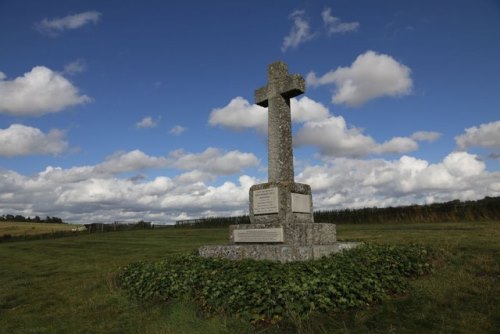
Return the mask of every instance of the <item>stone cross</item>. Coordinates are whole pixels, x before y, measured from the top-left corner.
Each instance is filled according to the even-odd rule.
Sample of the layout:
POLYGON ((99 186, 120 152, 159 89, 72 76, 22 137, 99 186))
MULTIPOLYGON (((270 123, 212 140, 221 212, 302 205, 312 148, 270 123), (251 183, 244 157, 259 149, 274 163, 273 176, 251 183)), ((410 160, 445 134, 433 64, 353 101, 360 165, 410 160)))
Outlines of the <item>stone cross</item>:
POLYGON ((283 62, 276 62, 269 65, 268 72, 268 84, 260 88, 255 91, 255 103, 260 106, 264 107, 268 107, 268 182, 294 182, 292 135, 291 115, 290 106, 290 99, 304 93, 305 89, 305 83, 303 78, 297 74, 288 74, 288 66, 283 62))

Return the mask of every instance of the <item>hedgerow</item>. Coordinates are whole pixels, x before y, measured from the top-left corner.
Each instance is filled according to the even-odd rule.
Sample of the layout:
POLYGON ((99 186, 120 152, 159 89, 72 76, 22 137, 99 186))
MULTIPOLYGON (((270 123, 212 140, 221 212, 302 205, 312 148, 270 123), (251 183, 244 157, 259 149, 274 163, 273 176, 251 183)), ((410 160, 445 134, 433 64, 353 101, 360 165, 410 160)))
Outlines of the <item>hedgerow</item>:
POLYGON ((118 275, 118 284, 133 298, 145 301, 167 301, 173 298, 187 297, 195 301, 208 313, 220 313, 231 314, 254 321, 269 321, 274 322, 288 316, 298 316, 305 317, 313 311, 334 311, 367 306, 395 293, 403 293, 407 287, 409 277, 417 277, 430 272, 432 256, 430 249, 417 245, 400 246, 365 244, 355 249, 313 261, 287 263, 283 264, 266 261, 243 260, 235 261, 213 258, 202 258, 194 254, 189 254, 171 257, 156 263, 141 262, 132 264, 121 269, 118 275))

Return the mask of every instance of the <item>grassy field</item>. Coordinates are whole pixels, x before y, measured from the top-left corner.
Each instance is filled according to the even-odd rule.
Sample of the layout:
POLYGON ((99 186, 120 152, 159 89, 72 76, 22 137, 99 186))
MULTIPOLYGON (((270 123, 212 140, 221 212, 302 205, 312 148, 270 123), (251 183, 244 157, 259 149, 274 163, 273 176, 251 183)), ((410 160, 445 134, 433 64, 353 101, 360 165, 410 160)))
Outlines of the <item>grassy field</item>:
POLYGON ((0 237, 6 234, 10 234, 11 236, 28 235, 47 233, 50 233, 60 231, 70 231, 75 228, 79 227, 82 225, 64 224, 40 223, 18 222, 6 222, 0 221, 0 237))
POLYGON ((189 301, 177 301, 166 304, 142 305, 128 300, 122 291, 115 286, 114 277, 119 267, 138 260, 155 261, 175 253, 191 251, 204 244, 227 243, 227 229, 179 229, 145 230, 83 235, 50 240, 25 241, 0 243, 0 333, 243 333, 247 332, 284 333, 296 332, 327 333, 500 333, 500 222, 486 223, 464 223, 365 225, 337 225, 339 239, 359 240, 393 244, 417 242, 443 249, 446 256, 434 274, 412 282, 407 295, 395 297, 371 308, 344 313, 313 314, 304 322, 290 320, 270 328, 255 328, 230 316, 206 317, 189 301))

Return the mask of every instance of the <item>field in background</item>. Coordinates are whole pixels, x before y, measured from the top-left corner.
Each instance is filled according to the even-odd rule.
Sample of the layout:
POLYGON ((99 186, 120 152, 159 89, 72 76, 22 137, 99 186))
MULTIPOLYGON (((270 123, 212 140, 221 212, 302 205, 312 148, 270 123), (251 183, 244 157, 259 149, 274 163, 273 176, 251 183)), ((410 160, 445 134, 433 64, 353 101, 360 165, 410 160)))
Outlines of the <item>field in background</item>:
POLYGON ((0 237, 4 235, 8 234, 12 236, 27 235, 50 233, 60 231, 70 231, 83 225, 65 224, 39 223, 17 222, 8 222, 0 221, 0 237))
POLYGON ((115 286, 114 278, 118 268, 134 261, 154 261, 176 253, 194 251, 199 245, 227 243, 228 229, 176 229, 142 230, 107 233, 86 234, 50 240, 22 241, 0 244, 0 333, 230 333, 248 333, 263 330, 267 333, 291 333, 295 332, 316 333, 451 333, 500 333, 500 288, 498 282, 500 274, 500 222, 476 223, 337 225, 339 239, 370 241, 393 244, 415 242, 442 248, 447 260, 438 264, 439 268, 433 275, 412 281, 408 295, 395 297, 371 308, 343 313, 313 314, 305 321, 290 319, 273 328, 256 328, 229 316, 205 317, 190 301, 175 301, 165 304, 144 305, 128 300, 122 291, 115 286))

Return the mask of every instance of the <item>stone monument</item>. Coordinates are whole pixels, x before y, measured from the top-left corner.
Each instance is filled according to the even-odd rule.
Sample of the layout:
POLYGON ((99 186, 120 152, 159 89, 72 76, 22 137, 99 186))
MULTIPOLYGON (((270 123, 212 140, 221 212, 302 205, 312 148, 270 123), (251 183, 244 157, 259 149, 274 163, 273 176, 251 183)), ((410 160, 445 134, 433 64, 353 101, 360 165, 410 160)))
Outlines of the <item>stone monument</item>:
POLYGON ((206 257, 224 257, 230 259, 250 258, 260 260, 270 260, 284 262, 313 259, 354 247, 358 243, 341 243, 336 241, 336 225, 326 223, 314 223, 311 189, 307 184, 296 183, 294 179, 292 133, 290 102, 291 98, 304 93, 305 89, 304 79, 300 75, 288 73, 287 65, 282 62, 276 62, 268 66, 268 85, 255 90, 255 104, 268 108, 268 182, 254 185, 250 188, 249 195, 250 206, 249 210, 251 224, 230 225, 230 245, 202 246, 199 250, 200 255, 206 257))

